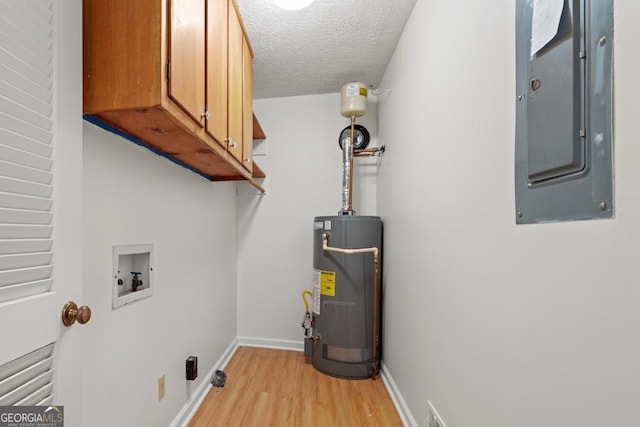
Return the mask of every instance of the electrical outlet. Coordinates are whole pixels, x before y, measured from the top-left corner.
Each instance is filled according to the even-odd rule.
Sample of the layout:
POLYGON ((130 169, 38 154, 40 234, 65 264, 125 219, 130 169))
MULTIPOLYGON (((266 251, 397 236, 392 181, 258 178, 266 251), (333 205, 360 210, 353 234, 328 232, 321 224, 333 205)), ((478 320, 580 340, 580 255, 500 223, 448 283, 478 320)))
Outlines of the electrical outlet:
POLYGON ((160 401, 164 398, 165 394, 165 375, 162 375, 162 376, 158 378, 158 400, 160 401))
POLYGON ((431 402, 427 400, 428 408, 428 427, 446 427, 446 426, 431 402))

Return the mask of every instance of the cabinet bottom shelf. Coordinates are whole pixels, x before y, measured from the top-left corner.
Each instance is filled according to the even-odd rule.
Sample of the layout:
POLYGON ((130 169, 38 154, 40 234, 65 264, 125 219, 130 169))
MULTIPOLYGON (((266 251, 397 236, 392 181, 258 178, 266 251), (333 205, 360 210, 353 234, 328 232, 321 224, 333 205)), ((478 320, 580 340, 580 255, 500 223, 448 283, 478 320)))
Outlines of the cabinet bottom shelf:
MULTIPOLYGON (((159 155, 168 159, 174 163, 188 169, 210 181, 249 180, 257 189, 265 191, 253 180, 254 176, 239 165, 234 166, 235 159, 221 147, 213 147, 184 127, 160 106, 153 107, 103 112, 94 114, 85 114, 84 119, 89 122, 118 135, 159 155)), ((258 167, 259 175, 265 176, 258 167)))

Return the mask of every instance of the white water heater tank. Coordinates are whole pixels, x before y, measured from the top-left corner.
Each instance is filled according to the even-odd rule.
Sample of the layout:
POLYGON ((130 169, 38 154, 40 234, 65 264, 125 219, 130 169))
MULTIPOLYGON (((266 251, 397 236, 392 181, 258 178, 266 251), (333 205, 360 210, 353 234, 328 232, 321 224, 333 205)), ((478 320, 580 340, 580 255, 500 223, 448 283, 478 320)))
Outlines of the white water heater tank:
POLYGON ((341 114, 345 117, 358 117, 364 115, 366 111, 367 92, 367 88, 364 83, 358 82, 352 82, 344 85, 341 91, 341 114))

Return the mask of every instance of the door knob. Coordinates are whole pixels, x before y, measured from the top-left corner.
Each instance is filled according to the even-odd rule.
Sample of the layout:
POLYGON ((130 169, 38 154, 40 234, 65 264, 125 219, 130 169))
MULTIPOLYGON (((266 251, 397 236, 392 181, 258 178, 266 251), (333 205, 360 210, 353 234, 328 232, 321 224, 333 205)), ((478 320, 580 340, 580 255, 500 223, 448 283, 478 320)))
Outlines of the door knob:
POLYGON ((62 321, 64 325, 68 327, 72 325, 77 321, 81 324, 87 323, 91 318, 91 309, 87 306, 82 306, 78 308, 75 302, 70 301, 63 307, 62 314, 62 321))

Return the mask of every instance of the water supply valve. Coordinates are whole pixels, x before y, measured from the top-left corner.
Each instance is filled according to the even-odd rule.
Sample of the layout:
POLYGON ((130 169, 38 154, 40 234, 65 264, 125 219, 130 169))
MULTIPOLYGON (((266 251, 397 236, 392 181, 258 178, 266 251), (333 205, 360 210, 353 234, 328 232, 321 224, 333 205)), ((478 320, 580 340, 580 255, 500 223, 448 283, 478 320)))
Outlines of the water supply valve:
POLYGON ((304 335, 306 339, 312 338, 313 334, 313 321, 310 312, 306 311, 302 324, 302 326, 304 330, 304 335))
POLYGON ((306 310, 302 325, 304 332, 305 337, 304 342, 304 353, 305 357, 313 357, 313 319, 310 312, 306 310))
POLYGON ((132 292, 136 292, 138 288, 143 286, 143 282, 138 276, 143 273, 139 272, 131 272, 134 276, 132 280, 132 292))
POLYGON ((304 353, 305 357, 313 357, 313 319, 306 296, 313 297, 313 293, 308 290, 302 291, 302 298, 304 302, 305 306, 305 313, 302 324, 302 329, 303 327, 305 337, 304 342, 304 353))

